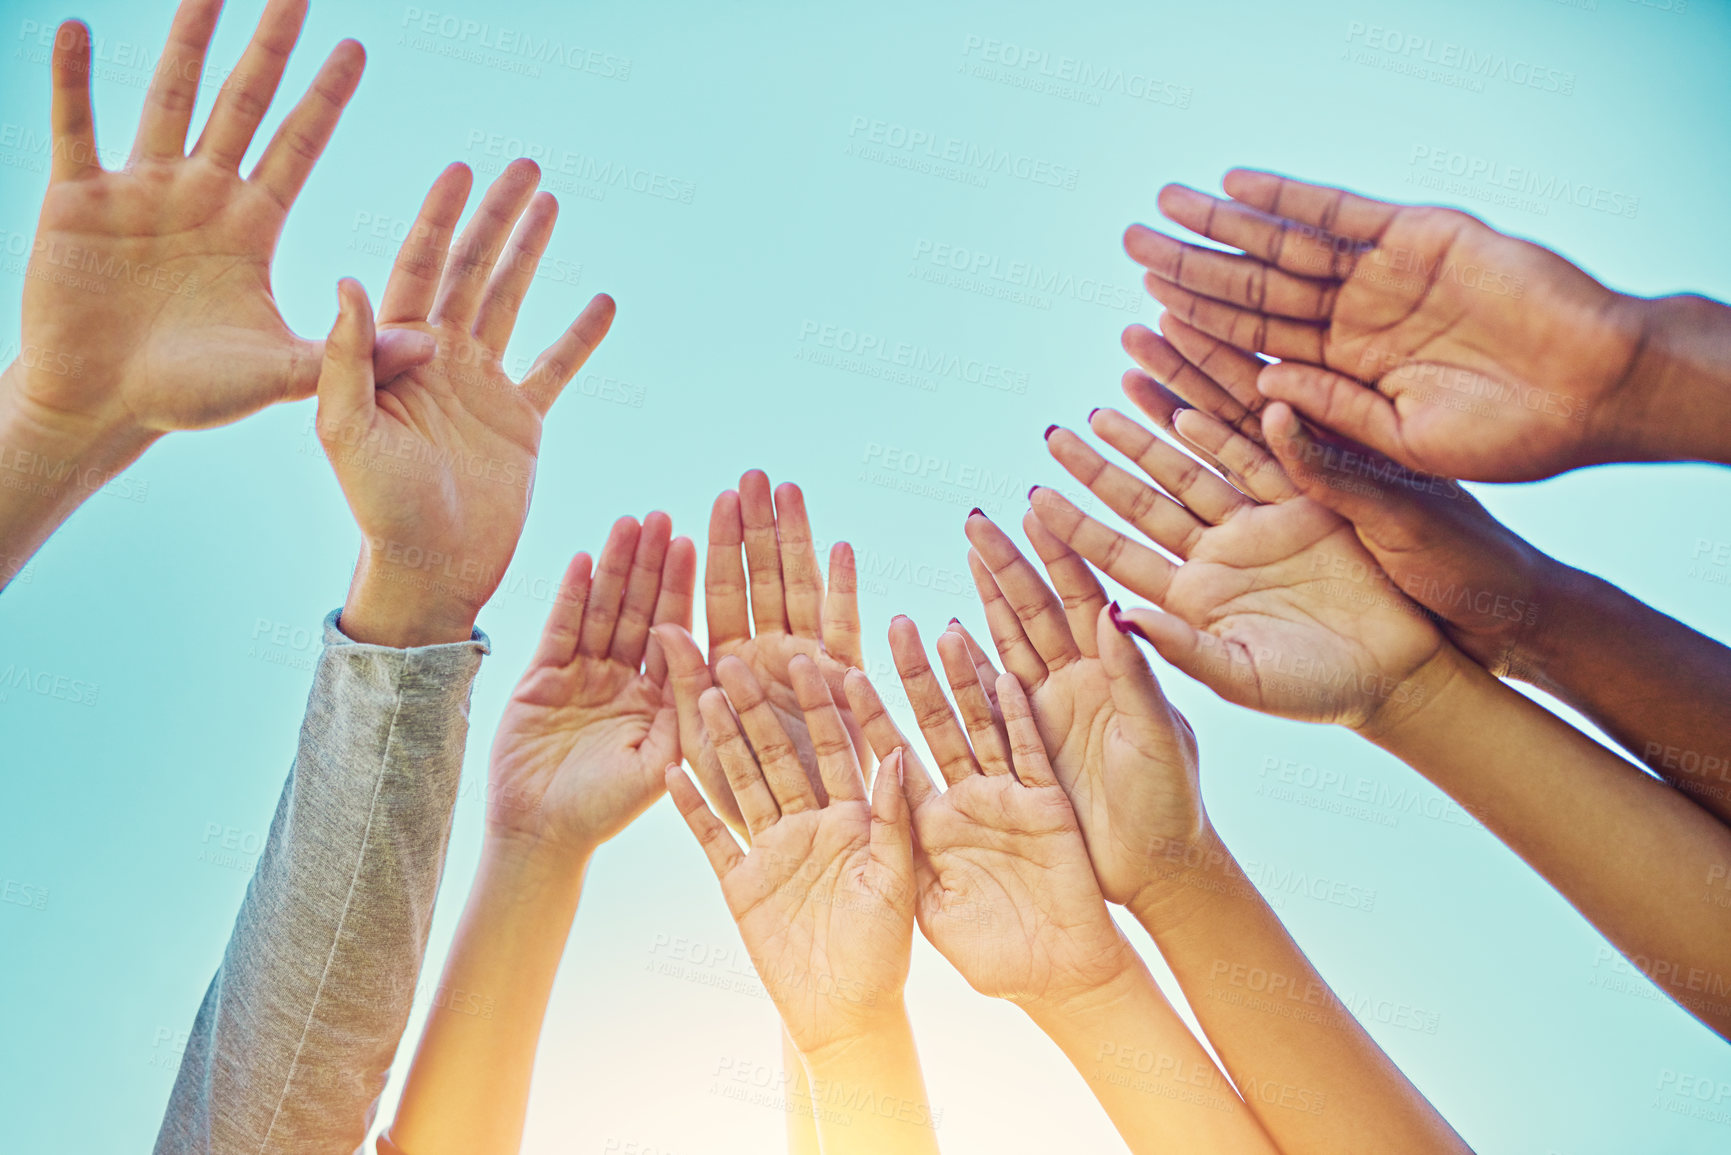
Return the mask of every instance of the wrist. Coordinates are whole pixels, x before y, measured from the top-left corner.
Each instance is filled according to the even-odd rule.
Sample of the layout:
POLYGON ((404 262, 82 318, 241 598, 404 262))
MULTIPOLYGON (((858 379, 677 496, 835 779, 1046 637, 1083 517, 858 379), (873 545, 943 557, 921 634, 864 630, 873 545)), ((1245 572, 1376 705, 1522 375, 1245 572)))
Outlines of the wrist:
POLYGON ((488 830, 483 838, 478 877, 482 879, 489 894, 506 898, 515 905, 543 908, 549 906, 575 908, 592 854, 592 848, 553 845, 543 840, 517 834, 488 830))
POLYGON ((1537 607, 1535 621, 1520 634, 1515 645, 1509 650, 1502 668, 1491 668, 1489 673, 1549 689, 1554 671, 1571 639, 1581 630, 1594 628, 1598 579, 1541 553, 1540 571, 1534 583, 1533 604, 1537 607))
POLYGON ((0 584, 23 567, 24 563, 70 513, 138 459, 160 434, 96 421, 50 410, 31 402, 23 387, 24 368, 16 361, 0 374, 0 584))
POLYGON ((1154 981, 1146 966, 1133 951, 1127 951, 1126 964, 1115 970, 1109 978, 1086 989, 1068 993, 1065 997, 1024 1004, 1023 1011, 1049 1036, 1061 1027, 1110 1022, 1126 1017, 1127 1010, 1144 1000, 1154 981))
POLYGON ((1200 909, 1231 893, 1235 876, 1239 877, 1234 859, 1210 824, 1193 842, 1156 847, 1149 861, 1150 873, 1145 883, 1125 906, 1152 937, 1157 938, 1190 921, 1200 909))
POLYGON ((803 1047, 790 1035, 808 1072, 814 1077, 821 1077, 826 1073, 845 1069, 877 1066, 883 1054, 912 1044, 911 1022, 901 992, 895 996, 875 1003, 868 1014, 858 1017, 848 1030, 820 1043, 803 1047))
POLYGON ((1731 307, 1703 296, 1686 294, 1654 298, 1623 296, 1612 322, 1629 325, 1636 334, 1637 352, 1622 380, 1621 391, 1598 422, 1599 459, 1612 461, 1708 460, 1731 463, 1731 418, 1724 403, 1731 394, 1731 307))
POLYGON ((437 571, 381 560, 364 544, 338 624, 346 636, 358 642, 399 648, 464 642, 471 638, 480 606, 441 578, 437 571))
POLYGON ((1438 710, 1440 701, 1466 666, 1482 672, 1482 667, 1445 638, 1441 638, 1436 649, 1405 677, 1390 688, 1379 688, 1380 703, 1361 722, 1347 727, 1377 745, 1385 745, 1384 737, 1414 727, 1438 710))

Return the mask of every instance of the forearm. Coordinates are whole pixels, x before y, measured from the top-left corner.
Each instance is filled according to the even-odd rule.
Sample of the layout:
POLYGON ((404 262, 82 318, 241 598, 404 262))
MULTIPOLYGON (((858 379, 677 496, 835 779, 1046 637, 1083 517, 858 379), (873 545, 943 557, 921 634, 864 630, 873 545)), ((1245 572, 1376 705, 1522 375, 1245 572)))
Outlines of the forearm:
POLYGON ((787 1135, 789 1155, 821 1155, 821 1147, 816 1127, 810 1081, 797 1049, 783 1027, 781 1034, 783 1066, 790 1090, 787 1117, 787 1135))
POLYGON ((15 363, 0 375, 0 589, 4 588, 49 537, 76 508, 136 460, 150 444, 152 437, 40 412, 24 401, 19 385, 19 366, 15 363))
POLYGON ((1364 735, 1402 759, 1455 799, 1533 868, 1669 995, 1719 1034, 1731 1038, 1731 922, 1712 901, 1714 886, 1724 880, 1731 857, 1731 829, 1670 787, 1641 772, 1451 649, 1436 660, 1445 664, 1428 678, 1422 705, 1364 735))
POLYGON ((353 1152, 365 1137, 411 1008, 439 883, 466 738, 469 689, 487 642, 401 651, 347 643, 330 619, 296 759, 219 970, 199 1010, 157 1142, 157 1152, 353 1152))
POLYGON ((1271 1155, 1276 1150, 1252 1113, 1163 996, 1146 968, 1139 963, 1106 988, 1061 1007, 1028 1007, 1028 1013, 1082 1075, 1130 1149, 1135 1152, 1204 1151, 1219 1155, 1271 1155))
POLYGON ((1731 823, 1731 649, 1667 616, 1595 576, 1555 563, 1555 572, 1541 597, 1541 625, 1534 643, 1524 648, 1510 671, 1569 704, 1672 785, 1726 823, 1731 823))
POLYGON ((404 1155, 514 1155, 520 1147, 536 1050, 551 990, 578 904, 589 855, 554 854, 516 839, 488 838, 389 1136, 404 1155))
POLYGON ((1628 395, 1619 399, 1614 422, 1602 425, 1611 444, 1606 460, 1640 461, 1691 460, 1731 463, 1731 320, 1731 306, 1696 294, 1653 298, 1624 298, 1640 317, 1641 347, 1624 380, 1628 395))
POLYGON ((880 1025, 867 1034, 802 1056, 817 1123, 816 1127, 823 1155, 917 1155, 939 1151, 936 1136, 937 1121, 928 1099, 916 1047, 905 1007, 899 1003, 887 1009, 880 1025))
POLYGON ((1211 828, 1199 843, 1156 850, 1156 876, 1129 907, 1156 942, 1206 1034, 1246 1102, 1283 1155, 1331 1155, 1339 1151, 1466 1152, 1468 1148, 1335 996, 1211 828))

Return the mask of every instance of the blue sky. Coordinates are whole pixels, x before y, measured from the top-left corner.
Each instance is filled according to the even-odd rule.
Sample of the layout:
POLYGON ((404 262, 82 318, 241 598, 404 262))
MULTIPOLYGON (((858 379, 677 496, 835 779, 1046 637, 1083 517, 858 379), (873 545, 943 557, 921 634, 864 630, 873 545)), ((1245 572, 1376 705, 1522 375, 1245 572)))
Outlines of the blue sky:
MULTIPOLYGON (((316 3, 284 88, 297 96, 332 43, 354 35, 369 49, 368 74, 284 232, 274 275, 285 315, 308 336, 328 329, 340 275, 381 291, 393 251, 429 182, 452 159, 489 176, 519 151, 540 159, 563 213, 509 356, 523 366, 597 290, 620 302, 613 333, 549 418, 534 508, 507 583, 481 618, 496 647, 476 686, 470 758, 428 966, 436 974, 476 858, 486 746, 569 554, 597 547, 615 516, 661 508, 700 539, 709 501, 750 466, 805 486, 819 539, 855 543, 874 673, 888 668, 881 630, 900 611, 933 633, 953 614, 982 626, 967 583, 961 519, 976 504, 1013 523, 1029 483, 1065 483, 1039 433, 1118 399, 1121 327, 1156 315, 1117 239, 1171 179, 1213 188, 1226 167, 1251 163, 1400 200, 1444 200, 1555 247, 1619 289, 1731 295, 1731 234, 1722 211, 1731 123, 1731 9, 1701 0, 1226 3, 583 5, 507 0, 452 6, 316 3), (948 369, 897 372, 897 356, 948 369)), ((0 600, 0 663, 86 684, 77 699, 0 691, 0 879, 31 900, 0 905, 0 1116, 17 1151, 142 1149, 153 1138, 187 1028, 219 955, 292 754, 321 616, 341 601, 358 540, 300 403, 221 431, 170 438, 76 516, 0 600)), ((1724 1151, 1731 1130, 1687 1115, 1678 1077, 1731 1086, 1731 1051, 1620 964, 1570 907, 1484 832, 1459 822, 1408 769, 1347 734, 1250 715, 1168 670, 1162 680, 1200 734, 1208 808, 1242 859, 1375 893, 1369 908, 1282 897, 1287 925, 1387 1049, 1480 1152, 1724 1151), (1323 770, 1380 800, 1357 818, 1328 809, 1323 770)), ((729 1097, 718 1073, 778 1062, 770 1004, 710 986, 741 958, 712 876, 665 801, 597 858, 548 1019, 526 1151, 764 1151, 778 1142, 779 1114, 729 1097)), ((1709 560, 1731 536, 1731 472, 1672 466, 1603 468, 1520 488, 1476 487, 1490 507, 1533 541, 1721 639, 1731 636, 1731 571, 1709 560)), ((909 992, 946 1147, 1003 1152, 1122 1149, 1080 1080, 1016 1010, 980 999, 922 945, 909 992), (1040 1088, 1032 1110, 1003 1112, 1002 1087, 1040 1088)), ((48 87, 37 36, 73 10, 5 0, 0 18, 0 308, 16 319, 21 265, 43 187, 48 87)), ((79 7, 102 51, 96 102, 100 146, 124 156, 171 4, 94 0, 79 7)), ((226 14, 210 58, 214 78, 234 63, 263 3, 241 0, 226 14)), ((16 352, 16 320, 0 328, 0 359, 16 352)))

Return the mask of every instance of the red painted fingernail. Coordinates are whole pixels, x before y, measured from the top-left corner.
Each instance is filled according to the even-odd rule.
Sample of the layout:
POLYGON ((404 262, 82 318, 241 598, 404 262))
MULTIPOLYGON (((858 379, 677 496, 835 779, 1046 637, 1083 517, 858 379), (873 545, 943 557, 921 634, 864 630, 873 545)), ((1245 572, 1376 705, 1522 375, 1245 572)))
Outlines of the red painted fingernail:
POLYGON ((1041 488, 1038 484, 1031 486, 1028 492, 1028 500, 1031 502, 1037 490, 1041 488))
POLYGON ((1101 407, 1096 407, 1089 412, 1088 419, 1089 423, 1091 423, 1094 416, 1101 411, 1101 407))
POLYGON ((1047 426, 1043 436, 1045 439, 1049 440, 1052 435, 1059 427, 1056 423, 1047 426))
POLYGON ((1138 637, 1152 645, 1152 641, 1139 625, 1133 621, 1123 616, 1118 603, 1115 601, 1109 604, 1109 617, 1113 624, 1121 633, 1138 637))
POLYGON ((986 516, 980 507, 973 507, 968 515, 970 519, 974 516, 986 516))

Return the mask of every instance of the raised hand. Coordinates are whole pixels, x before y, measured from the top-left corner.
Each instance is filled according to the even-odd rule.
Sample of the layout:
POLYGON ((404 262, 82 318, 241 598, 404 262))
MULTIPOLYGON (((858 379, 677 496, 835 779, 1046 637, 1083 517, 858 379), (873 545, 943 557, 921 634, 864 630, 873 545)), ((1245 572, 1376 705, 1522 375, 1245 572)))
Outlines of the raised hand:
POLYGON ((1450 646, 1417 606, 1390 582, 1345 520, 1318 502, 1292 495, 1280 470, 1236 474, 1249 489, 1243 493, 1170 445, 1144 434, 1134 458, 1164 495, 1108 462, 1068 429, 1048 432, 1050 450, 1071 473, 1154 544, 1181 560, 1178 565, 1083 513, 1055 491, 1037 487, 1032 496, 1033 512, 1052 534, 1128 588, 1168 611, 1128 610, 1123 618, 1176 666, 1236 703, 1276 715, 1361 728, 1422 701, 1427 689, 1421 673, 1450 646))
POLYGON ((750 850, 743 852, 678 767, 667 767, 667 783, 682 814, 704 848, 750 955, 797 1049, 806 1057, 846 1049, 904 1015, 902 993, 909 967, 914 905, 912 852, 906 804, 899 786, 898 758, 881 765, 869 802, 853 742, 816 662, 803 654, 789 659, 789 679, 816 754, 826 798, 818 797, 766 691, 742 659, 727 656, 715 668, 720 685, 704 692, 701 703, 704 726, 751 837, 750 850))
MULTIPOLYGON (((105 171, 98 160, 90 98, 90 39, 86 26, 68 20, 56 32, 53 52, 52 171, 24 286, 21 344, 45 355, 21 360, 8 375, 9 401, 46 426, 142 446, 166 431, 224 425, 275 402, 311 396, 318 378, 321 343, 296 336, 283 320, 271 288, 270 266, 283 223, 360 79, 365 57, 360 44, 345 40, 330 53, 307 93, 284 121, 248 177, 238 169, 274 96, 305 19, 306 0, 272 0, 233 74, 224 83, 197 144, 187 153, 187 134, 221 0, 186 0, 179 6, 144 106, 131 157, 123 171, 105 171), (64 372, 59 356, 78 356, 79 373, 64 372)), ((388 377, 431 354, 431 343, 408 334, 381 348, 380 376, 388 377)))
POLYGON ((364 536, 362 555, 343 615, 343 630, 358 640, 403 644, 400 639, 464 639, 509 565, 526 518, 545 413, 606 334, 615 309, 611 298, 598 294, 534 364, 520 384, 512 382, 499 363, 539 260, 551 236, 558 206, 551 194, 535 192, 539 171, 531 160, 517 160, 493 183, 456 245, 445 253, 471 185, 467 167, 453 164, 436 180, 401 251, 382 299, 377 324, 381 329, 424 333, 437 343, 433 360, 380 383, 370 357, 376 321, 360 284, 346 279, 339 287, 339 315, 327 346, 318 385, 317 431, 364 536))
MULTIPOLYGON (((1142 965, 1109 916, 1076 814, 1054 771, 1022 686, 1013 674, 996 675, 988 689, 970 656, 961 626, 952 623, 938 641, 952 689, 969 727, 965 733, 938 684, 912 621, 900 616, 890 626, 891 650, 921 730, 949 787, 940 793, 916 758, 904 753, 903 771, 914 827, 918 921, 925 935, 977 991, 1033 1009, 1062 1007, 1118 982, 1142 965)), ((879 750, 903 745, 869 682, 857 673, 848 678, 848 693, 879 750)))
MULTIPOLYGON (((1029 699, 1015 674, 995 676, 958 623, 951 623, 938 644, 968 731, 965 735, 934 677, 911 621, 900 617, 891 625, 891 646, 911 704, 949 787, 940 793, 911 752, 863 673, 849 673, 846 689, 874 750, 898 758, 913 822, 919 924, 926 935, 978 992, 1014 1002, 1056 1043, 1086 1080, 1132 1151, 1273 1152, 1266 1135, 1175 1013, 1110 916, 1090 851, 1100 832, 1085 836, 1029 699), (1141 1083, 1117 1079, 1102 1058, 1125 1047, 1167 1057, 1170 1072, 1141 1083), (1175 1094, 1178 1082, 1201 1093, 1175 1094)), ((1130 642, 1119 635, 1115 642, 1141 670, 1139 681, 1128 669, 1114 672, 1112 690, 1139 719, 1158 712, 1159 692, 1130 642)), ((1150 878, 1161 872, 1151 853, 1139 865, 1150 878)), ((1164 777, 1161 767, 1143 765, 1144 777, 1164 777)), ((1138 897, 1159 904, 1163 896, 1138 891, 1138 897)), ((1116 634, 1105 613, 1102 628, 1116 634)))
POLYGON ((632 517, 616 521, 591 575, 590 555, 580 552, 571 562, 533 658, 504 711, 492 749, 487 819, 489 836, 518 838, 584 858, 615 835, 662 794, 666 764, 679 754, 677 723, 664 662, 651 644, 650 625, 667 622, 689 627, 695 577, 695 550, 688 538, 669 539, 671 523, 665 514, 651 513, 640 527, 632 517))
MULTIPOLYGON (((1554 604, 1573 572, 1509 530, 1457 482, 1409 470, 1368 448, 1309 427, 1283 402, 1269 402, 1256 391, 1256 378, 1264 363, 1168 316, 1161 319, 1164 338, 1137 326, 1126 332, 1125 345, 1152 377, 1126 373, 1123 391, 1161 429, 1232 480, 1234 467, 1257 476, 1272 493, 1309 497, 1351 521, 1360 541, 1402 591, 1436 616, 1452 641, 1498 676, 1533 677, 1556 615, 1554 604)), ((1088 423, 1099 436, 1134 459, 1154 437, 1112 410, 1096 410, 1088 423)))
POLYGON ((1678 457, 1707 452, 1687 422, 1712 410, 1673 412, 1655 395, 1678 375, 1670 349, 1677 334, 1710 328, 1724 347, 1727 309, 1701 299, 1645 300, 1614 292, 1550 250, 1501 234, 1467 213, 1438 207, 1396 205, 1256 171, 1234 170, 1224 178, 1225 199, 1173 184, 1160 191, 1159 210, 1173 222, 1242 252, 1230 253, 1181 242, 1139 225, 1128 230, 1125 248, 1145 269, 1148 292, 1184 321, 1232 345, 1287 361, 1264 370, 1257 387, 1322 424, 1416 470, 1486 481, 1530 481, 1594 462, 1678 457))
MULTIPOLYGON (((1106 596, 1086 563, 1030 513, 1022 524, 1053 581, 1049 587, 1005 533, 981 513, 969 516, 970 565, 996 649, 1026 690, 1044 747, 1079 821, 1100 887, 1109 901, 1130 904, 1147 883, 1150 857, 1194 844, 1207 824, 1198 789, 1194 735, 1184 718, 1165 701, 1152 718, 1127 713, 1113 684, 1113 662, 1125 644, 1113 624, 1106 596)), ((990 667, 963 661, 965 632, 956 624, 936 644, 971 734, 985 734, 974 687, 990 685, 990 667)), ((941 706, 942 698, 918 648, 892 627, 892 648, 905 682, 920 686, 921 700, 941 706)), ((934 753, 946 748, 928 731, 934 753)), ((986 756, 980 737, 974 747, 986 756)))
POLYGON ((714 672, 723 658, 732 657, 743 663, 764 691, 771 712, 791 742, 817 797, 824 797, 824 784, 790 670, 795 656, 810 658, 841 712, 842 722, 863 758, 866 749, 841 692, 846 669, 862 665, 854 557, 850 545, 839 541, 830 549, 827 593, 816 559, 810 523, 800 487, 787 482, 772 491, 765 473, 753 469, 742 476, 738 490, 723 491, 712 507, 704 581, 708 632, 707 660, 687 631, 672 628, 656 630, 665 650, 679 714, 682 748, 715 810, 735 832, 749 839, 750 833, 704 731, 699 699, 714 683, 714 672))

